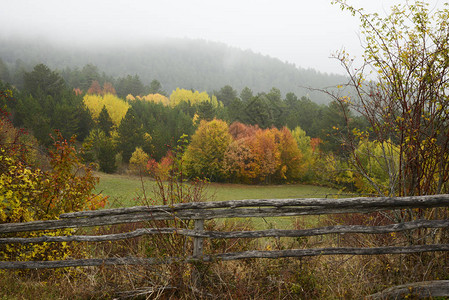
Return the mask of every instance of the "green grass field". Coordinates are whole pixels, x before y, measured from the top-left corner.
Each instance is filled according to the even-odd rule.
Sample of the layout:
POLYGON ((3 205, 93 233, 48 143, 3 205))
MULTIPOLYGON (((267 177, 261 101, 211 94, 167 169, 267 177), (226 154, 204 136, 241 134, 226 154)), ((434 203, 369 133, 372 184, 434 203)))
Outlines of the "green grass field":
MULTIPOLYGON (((206 196, 209 201, 222 201, 231 200, 254 199, 294 198, 319 198, 332 197, 339 192, 332 188, 309 185, 296 184, 274 185, 255 185, 227 184, 209 183, 205 189, 206 196)), ((96 173, 100 180, 95 192, 109 196, 110 203, 110 207, 127 206, 141 205, 136 197, 143 195, 143 188, 149 197, 154 197, 153 190, 155 186, 155 182, 147 177, 142 179, 136 176, 96 173)))
MULTIPOLYGON (((332 188, 308 185, 297 184, 275 185, 253 185, 231 184, 225 184, 209 183, 205 189, 206 197, 209 201, 222 201, 231 200, 254 199, 295 198, 318 198, 333 197, 338 191, 332 188)), ((149 178, 141 178, 136 176, 120 175, 113 175, 98 173, 101 182, 97 185, 96 192, 109 196, 109 207, 137 206, 146 204, 137 198, 143 196, 143 188, 148 198, 154 198, 153 190, 156 183, 149 178)), ((253 219, 254 228, 290 228, 293 222, 291 217, 276 217, 275 218, 253 219)), ((315 223, 316 217, 312 216, 308 217, 301 217, 308 223, 312 222, 315 223)))

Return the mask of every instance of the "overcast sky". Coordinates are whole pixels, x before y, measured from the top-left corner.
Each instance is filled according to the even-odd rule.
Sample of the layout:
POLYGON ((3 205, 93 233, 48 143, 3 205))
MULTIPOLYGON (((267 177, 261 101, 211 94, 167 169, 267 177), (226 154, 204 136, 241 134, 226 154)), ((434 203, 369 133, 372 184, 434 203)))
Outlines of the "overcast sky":
MULTIPOLYGON (((331 0, 219 0, 63 0, 0 0, 0 35, 27 35, 65 41, 101 41, 105 40, 122 42, 150 40, 156 37, 170 37, 212 40, 278 58, 304 68, 314 68, 323 72, 344 73, 336 60, 330 59, 331 54, 343 48, 357 56, 362 55, 358 35, 358 19, 345 11, 341 11, 339 6, 330 4, 331 0)), ((384 14, 388 11, 392 4, 404 2, 397 0, 347 0, 356 7, 363 7, 366 11, 384 14)), ((428 0, 432 7, 441 7, 445 0, 428 0)))

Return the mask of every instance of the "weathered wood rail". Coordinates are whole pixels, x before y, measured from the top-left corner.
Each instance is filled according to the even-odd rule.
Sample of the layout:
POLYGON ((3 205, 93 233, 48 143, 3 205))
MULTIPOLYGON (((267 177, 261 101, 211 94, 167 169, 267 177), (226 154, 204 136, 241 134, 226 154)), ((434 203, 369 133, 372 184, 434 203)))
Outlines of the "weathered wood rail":
MULTIPOLYGON (((272 251, 252 251, 223 253, 211 255, 204 254, 202 249, 203 239, 251 238, 274 237, 301 237, 334 234, 359 233, 369 234, 390 233, 426 228, 449 228, 449 219, 437 220, 417 220, 380 226, 342 225, 296 230, 271 229, 267 230, 222 232, 204 230, 204 220, 220 218, 253 217, 268 217, 337 214, 342 213, 366 213, 399 209, 449 207, 449 195, 435 195, 397 198, 368 198, 320 199, 316 198, 298 199, 263 199, 210 202, 184 203, 171 206, 145 206, 70 213, 62 214, 58 220, 0 224, 0 244, 59 242, 97 242, 122 240, 147 235, 177 233, 194 239, 193 254, 185 259, 187 263, 197 261, 232 260, 248 258, 266 258, 299 257, 321 255, 340 255, 344 254, 355 255, 402 254, 435 251, 449 251, 449 244, 440 244, 378 247, 368 248, 342 247, 307 249, 292 249, 272 251), (179 228, 142 228, 129 232, 115 234, 97 235, 43 236, 28 238, 5 237, 10 233, 69 228, 89 227, 158 220, 169 220, 174 218, 195 221, 193 229, 179 228)), ((0 262, 0 269, 51 268, 106 265, 161 264, 179 259, 175 257, 162 259, 129 257, 115 258, 97 258, 54 261, 0 262)))

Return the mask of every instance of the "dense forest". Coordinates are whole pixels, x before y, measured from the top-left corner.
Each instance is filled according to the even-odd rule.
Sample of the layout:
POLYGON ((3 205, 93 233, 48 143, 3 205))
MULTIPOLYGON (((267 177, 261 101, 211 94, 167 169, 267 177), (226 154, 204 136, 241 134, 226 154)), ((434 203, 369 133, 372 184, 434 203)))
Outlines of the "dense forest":
MULTIPOLYGON (((82 72, 85 65, 93 65, 106 74, 116 77, 138 76, 144 85, 149 85, 152 80, 157 79, 168 92, 173 91, 176 87, 211 92, 229 84, 238 91, 247 86, 256 93, 267 91, 274 86, 284 94, 292 92, 299 96, 305 96, 317 103, 327 104, 330 100, 326 95, 307 89, 334 86, 343 82, 345 78, 339 75, 322 73, 312 69, 307 69, 247 50, 246 51, 219 43, 200 40, 176 39, 156 40, 151 43, 128 45, 76 45, 61 45, 43 40, 22 40, 18 38, 12 39, 0 38, 0 56, 9 70, 11 79, 15 81, 15 85, 20 88, 22 75, 25 71, 29 72, 37 64, 42 63, 53 69, 58 70, 62 75, 82 72)), ((86 89, 91 82, 80 83, 74 78, 65 78, 69 84, 86 89)), ((0 77, 5 76, 0 65, 0 77)))
MULTIPOLYGON (((187 148, 185 157, 187 174, 191 177, 204 177, 214 181, 256 183, 265 183, 301 181, 315 182, 317 175, 311 170, 315 167, 318 152, 339 154, 340 144, 336 128, 346 128, 346 120, 338 103, 318 104, 303 96, 290 92, 283 96, 279 88, 273 87, 264 92, 254 92, 249 86, 238 90, 228 84, 210 92, 178 88, 168 93, 156 78, 146 86, 138 75, 126 75, 122 77, 111 77, 94 65, 86 65, 80 69, 53 70, 44 64, 36 64, 31 71, 23 71, 21 80, 1 59, 2 76, 1 90, 12 90, 11 101, 3 97, 1 105, 8 112, 15 127, 24 128, 35 138, 38 144, 48 148, 52 143, 52 135, 57 129, 66 140, 75 135, 78 143, 87 149, 84 155, 86 162, 94 163, 100 171, 111 173, 137 170, 141 167, 157 176, 166 173, 164 166, 173 156, 172 149, 177 148, 179 138, 184 136, 187 143, 193 142, 187 148), (209 149, 203 158, 195 153, 194 147, 209 149), (197 138, 204 129, 208 132, 204 138, 197 138), (221 122, 221 129, 217 129, 216 122, 221 122), (217 139, 211 140, 214 135, 217 139)), ((363 119, 352 115, 351 127, 364 128, 363 119)), ((348 114, 353 114, 346 108, 348 114)))

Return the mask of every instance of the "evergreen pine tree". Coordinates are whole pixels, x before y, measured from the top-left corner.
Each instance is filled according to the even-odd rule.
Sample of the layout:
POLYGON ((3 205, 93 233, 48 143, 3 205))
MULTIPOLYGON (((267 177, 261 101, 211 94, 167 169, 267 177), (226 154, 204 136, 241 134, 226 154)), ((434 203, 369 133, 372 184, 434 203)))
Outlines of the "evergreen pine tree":
POLYGON ((104 105, 98 117, 98 128, 104 132, 107 136, 110 136, 110 131, 111 131, 114 124, 105 106, 104 105))
POLYGON ((136 147, 142 146, 144 140, 143 139, 144 132, 143 131, 141 122, 136 115, 133 108, 129 108, 124 118, 121 122, 118 128, 119 139, 118 150, 122 152, 123 162, 129 162, 129 160, 136 147))
POLYGON ((100 171, 107 173, 114 173, 117 169, 115 157, 116 154, 113 143, 108 139, 107 139, 100 144, 98 156, 99 167, 100 171))

